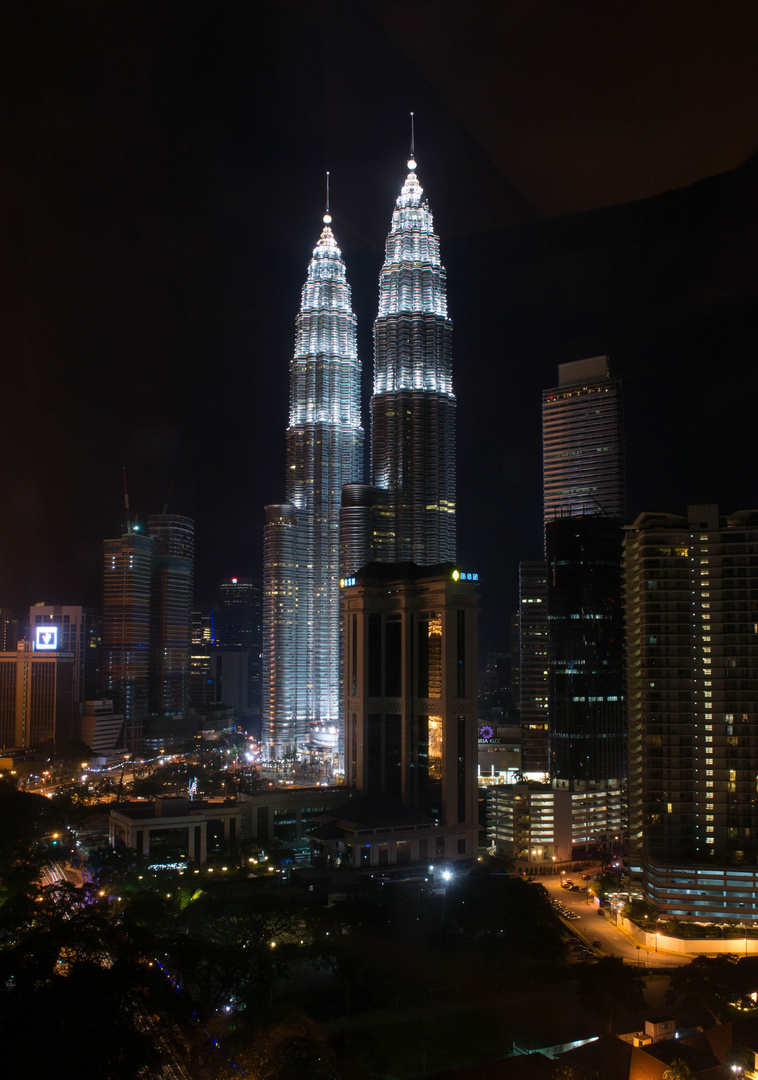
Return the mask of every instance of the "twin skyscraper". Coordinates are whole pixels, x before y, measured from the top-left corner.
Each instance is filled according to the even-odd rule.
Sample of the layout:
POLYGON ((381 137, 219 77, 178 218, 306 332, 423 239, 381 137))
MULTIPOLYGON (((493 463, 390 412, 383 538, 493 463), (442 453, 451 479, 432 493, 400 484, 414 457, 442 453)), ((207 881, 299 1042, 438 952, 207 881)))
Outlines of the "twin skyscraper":
POLYGON ((370 484, 364 483, 364 434, 361 424, 361 365, 357 355, 356 324, 345 268, 328 216, 308 268, 297 323, 294 355, 290 367, 290 411, 286 439, 286 502, 266 507, 263 591, 263 741, 271 758, 313 750, 330 753, 335 761, 340 751, 340 637, 339 584, 368 562, 435 564, 455 560, 455 400, 452 384, 451 323, 447 313, 446 278, 432 217, 412 161, 394 211, 380 278, 378 315, 374 327, 374 383, 371 401, 370 484))

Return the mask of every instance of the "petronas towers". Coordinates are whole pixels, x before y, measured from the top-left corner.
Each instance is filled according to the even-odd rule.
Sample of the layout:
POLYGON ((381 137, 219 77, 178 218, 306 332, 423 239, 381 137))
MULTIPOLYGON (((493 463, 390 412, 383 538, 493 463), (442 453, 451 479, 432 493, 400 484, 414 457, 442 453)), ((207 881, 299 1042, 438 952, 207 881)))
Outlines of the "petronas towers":
POLYGON ((395 209, 380 278, 379 310, 374 329, 375 363, 371 415, 371 484, 363 483, 363 432, 360 421, 360 367, 356 345, 356 325, 344 264, 327 217, 309 266, 296 327, 295 351, 290 366, 290 415, 286 438, 286 503, 267 507, 264 540, 263 739, 270 757, 318 750, 331 752, 336 765, 340 742, 340 644, 339 581, 372 560, 429 564, 455 560, 455 405, 451 369, 451 324, 447 313, 445 273, 430 211, 412 161, 395 209))

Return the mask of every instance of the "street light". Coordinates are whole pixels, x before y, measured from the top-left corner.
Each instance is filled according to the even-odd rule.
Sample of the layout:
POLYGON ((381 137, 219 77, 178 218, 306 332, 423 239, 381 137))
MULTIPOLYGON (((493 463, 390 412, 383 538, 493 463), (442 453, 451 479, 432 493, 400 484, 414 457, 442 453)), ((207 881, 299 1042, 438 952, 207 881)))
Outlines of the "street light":
POLYGON ((658 951, 658 944, 659 932, 656 932, 656 945, 655 950, 657 954, 658 951))

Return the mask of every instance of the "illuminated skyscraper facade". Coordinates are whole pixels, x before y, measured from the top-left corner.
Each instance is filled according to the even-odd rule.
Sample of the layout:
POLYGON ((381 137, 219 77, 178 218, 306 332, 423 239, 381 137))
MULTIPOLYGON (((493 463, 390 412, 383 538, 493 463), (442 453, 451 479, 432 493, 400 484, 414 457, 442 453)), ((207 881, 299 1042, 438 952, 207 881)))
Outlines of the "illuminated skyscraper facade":
POLYGON ((422 566, 455 560, 456 539, 455 442, 455 400, 452 384, 452 325, 447 313, 446 272, 440 261, 439 240, 433 229, 433 219, 411 159, 408 174, 395 207, 380 279, 379 309, 374 329, 375 358, 373 395, 371 402, 371 472, 373 485, 389 492, 389 561, 413 561, 422 566))
POLYGON ((452 326, 447 310, 445 269, 440 262, 439 240, 433 229, 433 218, 411 160, 409 171, 394 211, 380 278, 379 310, 374 329, 374 384, 371 402, 371 486, 353 487, 343 500, 343 576, 353 575, 369 558, 384 562, 413 562, 422 566, 455 560, 456 544, 455 431, 455 399, 452 383, 452 326))
POLYGON ((356 324, 344 263, 327 218, 310 263, 297 322, 294 356, 290 366, 290 415, 286 438, 286 503, 267 507, 264 540, 263 624, 263 740, 272 756, 314 745, 337 747, 339 714, 339 524, 341 487, 362 478, 363 432, 360 421, 360 366, 357 355, 356 324))

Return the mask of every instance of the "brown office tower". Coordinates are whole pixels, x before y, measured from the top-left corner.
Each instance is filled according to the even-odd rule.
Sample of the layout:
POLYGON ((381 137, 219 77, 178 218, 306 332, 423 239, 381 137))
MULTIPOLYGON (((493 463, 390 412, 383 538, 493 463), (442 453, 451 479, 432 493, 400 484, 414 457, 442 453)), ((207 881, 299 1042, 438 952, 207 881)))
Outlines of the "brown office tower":
POLYGON ((477 653, 478 575, 459 572, 451 562, 423 568, 411 563, 389 564, 371 563, 341 585, 345 630, 346 734, 346 785, 366 796, 389 797, 406 805, 428 821, 434 856, 468 860, 476 854, 478 840, 476 768, 477 752, 477 653))

